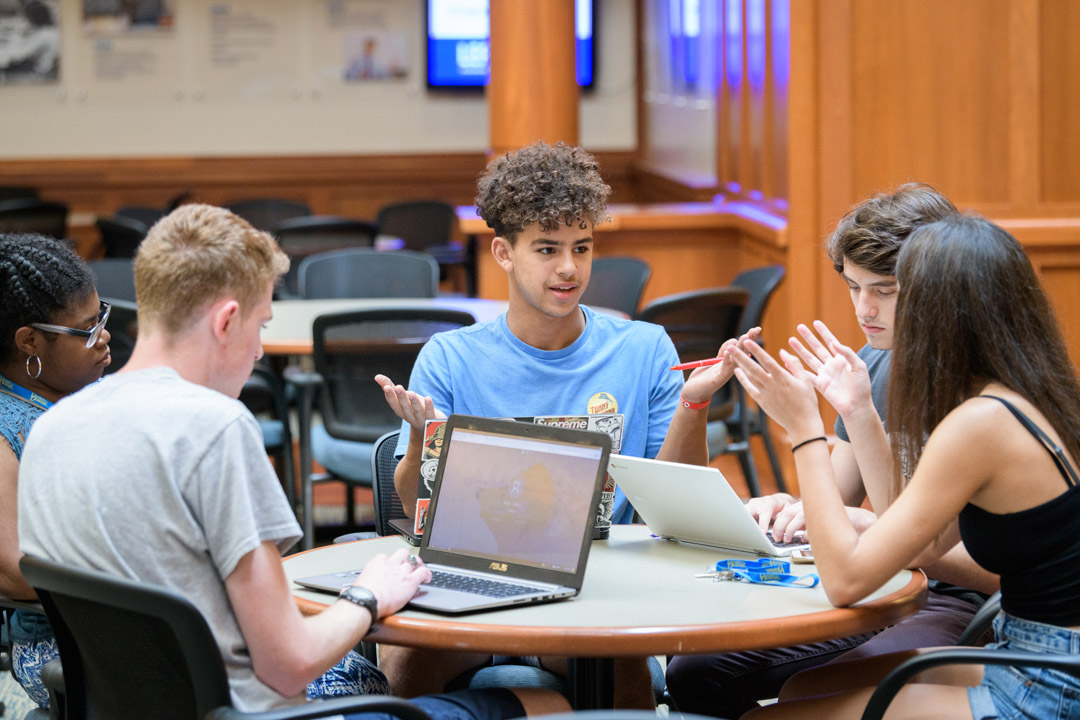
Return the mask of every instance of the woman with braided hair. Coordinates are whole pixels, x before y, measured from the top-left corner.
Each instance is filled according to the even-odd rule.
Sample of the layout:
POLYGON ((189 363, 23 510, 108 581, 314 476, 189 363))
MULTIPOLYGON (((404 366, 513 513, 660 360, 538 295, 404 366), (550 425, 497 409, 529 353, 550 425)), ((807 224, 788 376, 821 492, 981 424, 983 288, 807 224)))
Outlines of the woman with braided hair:
MULTIPOLYGON (((16 599, 34 599, 35 593, 20 575, 16 507, 16 490, 19 461, 29 430, 37 418, 56 401, 99 379, 110 362, 109 334, 104 328, 109 309, 107 303, 100 302, 91 269, 64 243, 38 234, 0 234, 0 295, 4 300, 0 310, 0 434, 5 442, 0 442, 0 594, 16 599)), ((58 654, 51 629, 44 615, 16 612, 11 621, 12 664, 20 684, 40 707, 48 707, 48 695, 41 682, 41 668, 58 654)))

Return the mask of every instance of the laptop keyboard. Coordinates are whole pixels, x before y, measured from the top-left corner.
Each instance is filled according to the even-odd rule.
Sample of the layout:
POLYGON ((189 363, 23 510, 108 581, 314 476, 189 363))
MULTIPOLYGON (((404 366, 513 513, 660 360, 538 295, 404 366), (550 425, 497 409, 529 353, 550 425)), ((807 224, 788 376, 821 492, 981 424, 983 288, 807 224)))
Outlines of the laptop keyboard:
POLYGON ((785 548, 805 546, 807 544, 805 538, 797 538, 790 542, 777 541, 773 537, 771 530, 766 533, 769 540, 775 548, 785 548))
POLYGON ((430 586, 441 588, 461 591, 484 596, 500 598, 536 592, 536 588, 517 584, 462 575, 440 571, 433 571, 430 586))

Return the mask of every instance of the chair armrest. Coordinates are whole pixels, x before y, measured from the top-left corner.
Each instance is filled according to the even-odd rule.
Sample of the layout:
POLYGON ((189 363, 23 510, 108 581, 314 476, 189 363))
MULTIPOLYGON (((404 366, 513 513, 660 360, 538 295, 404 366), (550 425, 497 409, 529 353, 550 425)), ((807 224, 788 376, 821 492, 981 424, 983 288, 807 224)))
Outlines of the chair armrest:
POLYGON ((861 720, 880 720, 894 697, 911 677, 933 667, 956 664, 1005 665, 1037 667, 1056 669, 1080 677, 1080 655, 1047 654, 1017 651, 1008 651, 980 648, 951 648, 931 652, 912 658, 900 664, 880 683, 868 702, 861 720))
POLYGON ((1000 610, 1001 604, 1001 593, 999 589, 988 598, 976 613, 956 642, 957 646, 974 646, 989 627, 1000 610))
POLYGON ((287 366, 283 373, 285 381, 299 388, 317 388, 321 387, 324 381, 323 377, 318 373, 313 371, 307 371, 297 366, 287 366))
POLYGON ((289 708, 262 712, 246 713, 230 707, 220 707, 208 713, 205 720, 302 720, 318 718, 331 718, 337 715, 360 712, 385 712, 404 720, 432 720, 428 714, 411 702, 391 696, 353 696, 349 697, 315 701, 289 708))
POLYGON ((42 681, 48 692, 50 704, 49 713, 50 720, 66 718, 66 709, 65 688, 62 665, 59 658, 54 658, 43 667, 41 673, 42 681))

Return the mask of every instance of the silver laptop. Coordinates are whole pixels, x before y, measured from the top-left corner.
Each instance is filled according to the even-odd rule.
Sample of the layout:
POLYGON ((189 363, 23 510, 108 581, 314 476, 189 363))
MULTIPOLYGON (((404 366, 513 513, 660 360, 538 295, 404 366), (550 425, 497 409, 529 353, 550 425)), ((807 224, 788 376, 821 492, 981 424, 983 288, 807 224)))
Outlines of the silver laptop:
POLYGON ((776 557, 788 556, 792 549, 809 547, 803 539, 792 543, 774 543, 769 535, 763 531, 719 470, 713 467, 690 465, 611 454, 608 466, 611 475, 650 530, 658 536, 686 542, 776 557))
MULTIPOLYGON (((410 608, 457 613, 555 600, 575 596, 582 586, 596 512, 610 452, 610 437, 606 434, 505 420, 452 415, 447 422, 442 455, 435 480, 425 529, 418 554, 435 576, 409 603, 410 608)), ((305 587, 336 592, 356 578, 356 571, 294 580, 305 587)))

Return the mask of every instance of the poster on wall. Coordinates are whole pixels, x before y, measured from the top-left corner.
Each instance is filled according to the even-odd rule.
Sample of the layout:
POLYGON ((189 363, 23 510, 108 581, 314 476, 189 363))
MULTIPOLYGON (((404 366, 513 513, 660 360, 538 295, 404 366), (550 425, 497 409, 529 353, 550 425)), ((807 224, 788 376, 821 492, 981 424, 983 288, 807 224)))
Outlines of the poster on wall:
POLYGON ((56 82, 59 77, 60 53, 60 39, 58 23, 59 0, 36 0, 24 1, 0 0, 0 83, 33 83, 56 82))
POLYGON ((289 98, 301 92, 300 74, 301 58, 296 29, 302 22, 302 5, 291 0, 217 0, 209 4, 208 13, 198 21, 206 24, 207 45, 195 52, 195 72, 207 99, 252 99, 289 98))
POLYGON ((329 33, 327 41, 316 54, 316 61, 320 68, 320 74, 325 82, 350 85, 375 82, 402 81, 410 76, 412 63, 410 40, 411 33, 402 30, 401 7, 385 0, 325 0, 325 33, 329 33))
POLYGON ((155 31, 172 31, 175 23, 175 0, 82 0, 83 8, 83 29, 91 35, 155 31))

